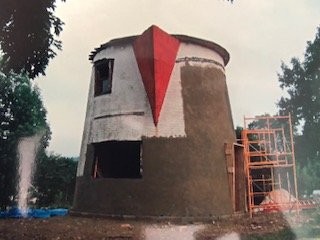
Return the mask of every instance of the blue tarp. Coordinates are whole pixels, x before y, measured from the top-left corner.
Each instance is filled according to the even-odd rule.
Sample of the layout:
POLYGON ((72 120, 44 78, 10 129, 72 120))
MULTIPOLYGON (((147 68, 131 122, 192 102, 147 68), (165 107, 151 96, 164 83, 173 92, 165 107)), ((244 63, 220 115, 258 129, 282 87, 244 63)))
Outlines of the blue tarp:
POLYGON ((21 218, 25 217, 32 218, 47 218, 57 216, 66 216, 68 213, 68 209, 61 208, 51 209, 28 209, 24 216, 22 212, 20 209, 16 208, 12 208, 7 211, 4 211, 0 212, 0 218, 21 218))

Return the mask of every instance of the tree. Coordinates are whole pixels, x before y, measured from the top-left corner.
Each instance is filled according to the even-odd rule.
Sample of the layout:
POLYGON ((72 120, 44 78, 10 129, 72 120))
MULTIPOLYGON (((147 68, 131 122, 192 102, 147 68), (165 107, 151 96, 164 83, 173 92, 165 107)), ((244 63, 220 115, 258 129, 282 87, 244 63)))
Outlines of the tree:
MULTIPOLYGON (((290 67, 282 62, 281 69, 281 73, 278 75, 281 89, 282 89, 286 92, 286 96, 282 97, 278 103, 279 113, 281 115, 291 114, 295 128, 295 137, 296 157, 301 176, 314 176, 313 179, 316 183, 312 188, 320 188, 320 176, 314 173, 320 173, 320 166, 318 163, 320 160, 320 78, 320 28, 318 28, 314 41, 308 41, 303 61, 297 58, 292 58, 290 67), (297 132, 298 128, 302 129, 301 133, 297 132)), ((308 191, 312 190, 310 185, 308 191)))
POLYGON ((292 58, 291 63, 291 67, 284 64, 281 65, 282 72, 279 76, 280 87, 287 92, 288 97, 282 97, 278 103, 279 110, 280 114, 286 114, 291 113, 293 118, 293 123, 295 127, 300 126, 302 130, 302 134, 303 138, 302 142, 304 145, 306 159, 310 159, 319 154, 320 148, 320 142, 318 141, 320 136, 320 28, 318 28, 314 42, 308 41, 306 51, 302 62, 296 58, 292 58))
POLYGON ((67 207, 71 206, 73 198, 76 176, 77 163, 74 159, 52 154, 47 156, 43 151, 38 158, 37 167, 34 184, 35 188, 35 193, 34 195, 37 199, 36 205, 39 207, 46 207, 50 206, 57 207, 67 207))
POLYGON ((242 135, 241 134, 243 130, 243 127, 239 126, 236 126, 235 132, 237 143, 242 144, 242 135))
POLYGON ((31 83, 26 75, 22 74, 9 73, 7 74, 0 72, 0 187, 1 191, 0 198, 0 208, 4 208, 14 203, 13 202, 16 191, 17 148, 18 142, 21 137, 32 136, 41 130, 45 133, 41 143, 43 147, 47 146, 50 136, 50 130, 46 120, 46 111, 43 105, 41 97, 38 88, 31 83))
POLYGON ((26 1, 20 0, 0 0, 0 46, 3 53, 3 58, 5 65, 3 70, 7 73, 11 70, 17 73, 23 72, 28 73, 29 78, 34 78, 40 74, 45 74, 45 69, 49 62, 56 54, 55 49, 61 49, 61 41, 57 40, 57 38, 62 30, 63 23, 59 18, 54 15, 55 5, 56 0, 30 0, 26 1))

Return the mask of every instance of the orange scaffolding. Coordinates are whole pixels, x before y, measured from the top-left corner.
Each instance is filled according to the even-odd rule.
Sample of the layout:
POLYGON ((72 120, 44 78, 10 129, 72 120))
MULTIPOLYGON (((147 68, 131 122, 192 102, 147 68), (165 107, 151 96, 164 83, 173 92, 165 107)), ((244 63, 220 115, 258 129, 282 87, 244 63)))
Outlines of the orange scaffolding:
POLYGON ((251 217, 253 213, 260 211, 283 211, 298 210, 299 207, 296 174, 294 148, 292 128, 290 115, 288 116, 271 116, 249 118, 247 117, 244 118, 244 129, 241 136, 244 149, 245 172, 247 185, 247 192, 248 210, 251 217))

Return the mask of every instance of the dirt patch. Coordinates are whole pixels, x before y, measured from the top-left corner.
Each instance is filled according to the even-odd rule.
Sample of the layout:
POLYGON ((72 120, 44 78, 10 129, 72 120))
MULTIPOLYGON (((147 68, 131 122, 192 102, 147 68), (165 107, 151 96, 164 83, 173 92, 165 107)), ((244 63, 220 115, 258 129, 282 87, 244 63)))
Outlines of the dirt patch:
POLYGON ((232 239, 242 239, 243 236, 247 236, 253 234, 257 234, 261 235, 271 233, 278 232, 284 229, 290 229, 290 223, 280 214, 267 214, 255 216, 254 218, 244 217, 236 217, 221 219, 204 224, 198 223, 180 224, 176 225, 169 222, 142 221, 105 219, 104 218, 64 217, 57 217, 46 219, 0 219, 0 240, 31 239, 53 239, 57 240, 64 239, 75 239, 79 240, 83 239, 126 240, 144 239, 149 240, 168 239, 168 235, 172 239, 194 239, 198 240, 211 239, 218 239, 226 234, 232 234, 228 236, 239 236, 232 239))
POLYGON ((104 219, 71 217, 53 217, 55 218, 43 219, 5 219, 0 221, 0 239, 74 239, 136 239, 138 238, 133 238, 135 233, 139 232, 140 223, 129 224, 126 222, 104 219))

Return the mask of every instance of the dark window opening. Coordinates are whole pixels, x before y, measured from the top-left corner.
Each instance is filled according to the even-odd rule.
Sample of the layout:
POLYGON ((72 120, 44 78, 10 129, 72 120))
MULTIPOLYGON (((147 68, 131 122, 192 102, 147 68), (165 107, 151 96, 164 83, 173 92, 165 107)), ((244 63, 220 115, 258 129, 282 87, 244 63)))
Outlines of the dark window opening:
POLYGON ((94 152, 93 175, 92 173, 93 178, 142 178, 141 146, 141 141, 108 141, 106 142, 98 143, 94 144, 94 152))
POLYGON ((113 71, 114 59, 104 59, 97 61, 94 63, 95 67, 95 96, 101 95, 104 94, 110 94, 112 89, 112 79, 113 71))

